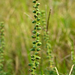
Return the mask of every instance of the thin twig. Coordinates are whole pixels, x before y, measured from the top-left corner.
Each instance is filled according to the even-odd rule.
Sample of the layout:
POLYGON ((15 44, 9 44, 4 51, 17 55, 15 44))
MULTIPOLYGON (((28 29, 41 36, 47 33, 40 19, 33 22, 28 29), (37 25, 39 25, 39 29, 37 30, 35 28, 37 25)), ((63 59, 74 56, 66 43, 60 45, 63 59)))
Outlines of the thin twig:
POLYGON ((51 13, 51 9, 50 9, 47 21, 46 32, 48 32, 49 21, 51 13))
POLYGON ((33 20, 25 11, 24 14, 30 18, 32 20, 33 20))
POLYGON ((69 73, 69 75, 71 75, 74 65, 75 64, 73 64, 69 73))
POLYGON ((71 56, 71 54, 70 54, 66 56, 62 59, 61 59, 60 63, 61 62, 71 56))
POLYGON ((45 11, 46 17, 46 26, 47 24, 47 5, 45 5, 45 9, 46 13, 45 11))
POLYGON ((57 73, 57 75, 59 75, 59 73, 56 67, 55 68, 55 69, 57 73))

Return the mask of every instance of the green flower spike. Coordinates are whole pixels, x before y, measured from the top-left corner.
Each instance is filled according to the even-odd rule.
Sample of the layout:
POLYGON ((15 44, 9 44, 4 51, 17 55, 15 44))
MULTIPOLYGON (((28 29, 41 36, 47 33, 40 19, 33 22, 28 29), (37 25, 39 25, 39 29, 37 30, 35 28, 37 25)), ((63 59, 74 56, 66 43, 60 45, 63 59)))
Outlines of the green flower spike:
POLYGON ((31 59, 31 63, 28 65, 31 67, 30 71, 30 75, 36 75, 36 72, 35 72, 38 65, 39 65, 39 61, 40 57, 39 56, 39 51, 42 50, 38 47, 41 45, 40 38, 40 34, 39 30, 41 30, 40 23, 39 24, 40 19, 39 16, 40 14, 38 6, 41 4, 37 2, 39 0, 33 0, 34 6, 33 5, 34 10, 33 11, 35 20, 31 22, 36 25, 34 25, 34 30, 31 32, 33 33, 32 38, 35 40, 31 43, 33 43, 33 48, 31 50, 33 54, 32 53, 31 59))
POLYGON ((3 55, 4 50, 3 52, 4 48, 4 27, 3 23, 0 23, 0 75, 4 75, 3 68, 3 63, 4 59, 3 57, 4 53, 3 55))

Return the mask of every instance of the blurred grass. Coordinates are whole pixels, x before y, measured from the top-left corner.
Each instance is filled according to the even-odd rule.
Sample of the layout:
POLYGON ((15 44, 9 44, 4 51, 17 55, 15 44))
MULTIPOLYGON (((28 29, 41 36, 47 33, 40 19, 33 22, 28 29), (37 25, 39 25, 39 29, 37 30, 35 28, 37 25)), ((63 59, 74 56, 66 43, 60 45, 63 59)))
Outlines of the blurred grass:
MULTIPOLYGON (((0 0, 0 22, 3 21, 5 25, 5 40, 6 44, 5 53, 5 61, 4 66, 6 72, 7 70, 8 74, 6 75, 28 75, 29 73, 28 68, 29 70, 28 63, 31 62, 30 57, 30 49, 32 46, 32 38, 31 38, 33 27, 34 27, 31 22, 33 21, 30 18, 31 17, 33 19, 33 15, 32 13, 33 7, 32 9, 33 3, 32 5, 32 0, 0 0), (26 15, 27 13, 30 17, 27 16, 27 15, 26 15)), ((69 39, 70 37, 73 41, 75 46, 75 43, 75 11, 75 1, 73 0, 40 0, 40 10, 46 10, 46 13, 48 14, 50 8, 52 8, 52 12, 50 21, 49 30, 50 34, 50 38, 54 54, 54 56, 55 64, 59 71, 61 75, 66 73, 69 72, 70 69, 72 64, 70 56, 71 47, 69 43, 70 42, 69 39), (69 57, 64 59, 64 57, 68 56, 69 54, 69 57)), ((43 59, 43 70, 46 69, 46 59, 43 59)), ((41 73, 39 69, 38 72, 39 73, 41 73)), ((42 57, 45 58, 47 57, 42 57)), ((49 15, 45 15, 47 16, 49 15)))

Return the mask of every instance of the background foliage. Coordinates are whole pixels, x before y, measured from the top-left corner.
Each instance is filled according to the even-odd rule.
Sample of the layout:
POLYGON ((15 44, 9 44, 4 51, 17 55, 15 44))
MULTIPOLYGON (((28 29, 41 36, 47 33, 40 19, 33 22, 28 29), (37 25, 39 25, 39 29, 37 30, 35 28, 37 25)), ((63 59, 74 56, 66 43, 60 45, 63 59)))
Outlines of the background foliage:
MULTIPOLYGON (((3 21, 5 25, 5 41, 6 45, 5 50, 5 56, 4 69, 9 73, 6 75, 28 75, 29 73, 28 69, 29 71, 28 63, 31 62, 30 57, 30 49, 32 46, 32 37, 31 39, 32 31, 34 26, 32 25, 33 13, 32 14, 33 7, 32 9, 33 5, 32 0, 0 0, 0 22, 3 21)), ((68 74, 72 64, 71 59, 71 47, 69 38, 71 38, 73 40, 74 46, 75 44, 75 12, 75 0, 39 0, 40 4, 40 10, 46 10, 46 18, 48 15, 50 7, 52 10, 50 21, 49 28, 49 35, 51 42, 52 48, 54 53, 54 57, 55 65, 58 69, 58 70, 61 75, 65 75, 68 71, 68 74)), ((46 61, 47 63, 45 56, 44 58, 45 52, 43 49, 43 53, 44 55, 42 56, 43 60, 43 66, 44 70, 46 70, 45 67, 47 66, 46 61)), ((37 73, 41 72, 39 66, 37 73)))

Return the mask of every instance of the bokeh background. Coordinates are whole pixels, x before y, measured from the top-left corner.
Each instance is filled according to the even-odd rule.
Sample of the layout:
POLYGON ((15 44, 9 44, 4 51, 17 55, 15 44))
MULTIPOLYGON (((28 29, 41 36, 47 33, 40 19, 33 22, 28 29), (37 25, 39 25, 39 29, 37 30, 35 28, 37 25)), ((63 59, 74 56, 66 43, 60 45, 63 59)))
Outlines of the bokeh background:
MULTIPOLYGON (((33 12, 33 5, 32 0, 0 0, 0 22, 4 22, 5 28, 5 51, 4 49, 5 57, 4 68, 7 73, 9 73, 6 75, 28 75, 29 73, 28 69, 29 71, 28 63, 31 62, 30 57, 30 50, 32 47, 32 41, 33 41, 31 37, 33 28, 35 26, 32 23, 33 15, 32 10, 33 12)), ((49 26, 49 35, 51 42, 52 47, 54 54, 54 58, 55 66, 57 67, 60 74, 61 75, 66 75, 64 74, 69 73, 69 71, 72 65, 71 56, 71 52, 70 37, 73 41, 74 45, 75 45, 75 0, 39 0, 40 4, 39 10, 45 10, 47 14, 46 13, 46 17, 48 17, 48 14, 51 7, 51 14, 49 26)), ((43 70, 45 70, 46 66, 46 59, 42 55, 43 61, 43 70)), ((39 66, 38 73, 40 72, 41 74, 40 68, 39 66)), ((40 75, 39 73, 38 75, 40 75)), ((44 50, 43 51, 44 53, 44 50)))

